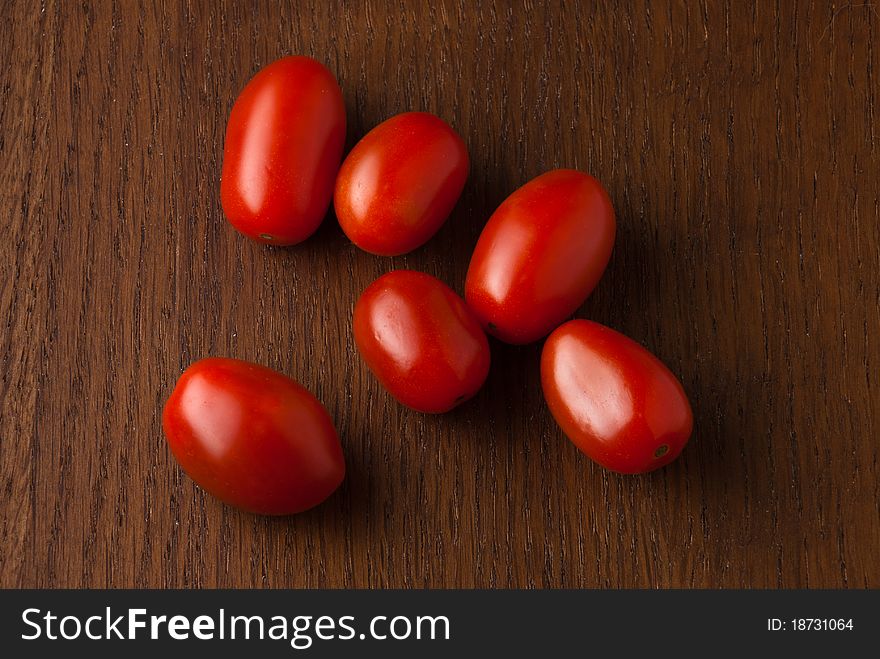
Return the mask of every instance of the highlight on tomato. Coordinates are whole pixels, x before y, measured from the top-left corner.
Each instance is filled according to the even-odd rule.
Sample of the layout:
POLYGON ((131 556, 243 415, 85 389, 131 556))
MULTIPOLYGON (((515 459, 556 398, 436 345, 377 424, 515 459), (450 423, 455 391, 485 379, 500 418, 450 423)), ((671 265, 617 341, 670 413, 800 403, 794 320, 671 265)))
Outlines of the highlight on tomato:
POLYGON ((185 472, 203 489, 226 503, 248 511, 270 515, 285 515, 303 511, 319 504, 332 494, 344 479, 345 467, 341 446, 330 416, 315 396, 294 380, 267 367, 231 358, 207 358, 193 363, 180 377, 163 410, 163 428, 171 451, 185 472))
POLYGON ((320 63, 308 57, 292 56, 275 61, 258 72, 248 83, 237 98, 230 114, 226 131, 220 187, 222 208, 229 221, 238 231, 259 242, 278 245, 291 245, 303 241, 314 233, 327 213, 342 155, 346 131, 346 115, 342 93, 332 73, 320 63))
POLYGON ((657 357, 635 341, 601 324, 585 320, 571 320, 558 328, 546 339, 541 358, 541 380, 545 398, 553 416, 565 434, 582 452, 607 469, 628 474, 648 472, 659 468, 675 460, 690 438, 693 427, 693 414, 688 398, 679 380, 657 357))

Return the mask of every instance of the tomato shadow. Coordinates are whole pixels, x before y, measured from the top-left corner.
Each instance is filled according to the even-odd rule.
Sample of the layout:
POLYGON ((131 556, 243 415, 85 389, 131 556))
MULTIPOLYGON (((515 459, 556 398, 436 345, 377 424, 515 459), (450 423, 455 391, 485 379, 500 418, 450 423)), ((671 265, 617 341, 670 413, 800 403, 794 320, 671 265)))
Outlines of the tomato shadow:
MULTIPOLYGON (((239 516, 238 523, 253 526, 260 529, 258 536, 278 550, 297 544, 294 538, 302 534, 308 537, 308 546, 314 547, 317 556, 343 552, 350 557, 358 541, 355 537, 366 523, 371 505, 369 490, 369 476, 361 461, 346 453, 346 475, 341 485, 325 501, 310 509, 296 514, 279 516, 266 516, 240 511, 225 505, 225 513, 239 516)), ((272 577, 272 587, 285 587, 289 579, 281 574, 272 577)), ((313 566, 304 571, 313 579, 320 579, 323 569, 313 566)), ((320 587, 325 586, 319 581, 309 586, 320 587)))
POLYGON ((516 442, 522 449, 527 444, 544 441, 541 418, 549 413, 544 402, 540 380, 540 359, 542 342, 521 346, 513 346, 490 337, 492 362, 487 380, 476 396, 443 416, 443 423, 449 425, 453 436, 470 438, 477 444, 505 451, 516 450, 516 442))
POLYGON ((730 542, 746 542, 755 529, 747 511, 754 509, 757 521, 769 509, 767 504, 776 498, 772 483, 773 463, 768 412, 773 400, 771 377, 764 367, 764 332, 760 318, 759 295, 737 295, 734 266, 727 270, 707 244, 705 217, 666 221, 661 217, 646 217, 626 210, 626 203, 618 205, 618 233, 611 261, 596 290, 575 315, 606 324, 638 341, 659 357, 682 382, 694 413, 694 433, 679 459, 660 470, 636 477, 650 488, 665 489, 683 486, 694 519, 706 526, 711 519, 726 518, 730 542))

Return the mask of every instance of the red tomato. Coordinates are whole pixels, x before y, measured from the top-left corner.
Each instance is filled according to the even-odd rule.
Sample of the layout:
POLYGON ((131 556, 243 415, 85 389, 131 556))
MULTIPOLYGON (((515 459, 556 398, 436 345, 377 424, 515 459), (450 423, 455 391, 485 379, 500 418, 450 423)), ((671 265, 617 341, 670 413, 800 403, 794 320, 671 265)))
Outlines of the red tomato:
POLYGON ((438 117, 427 113, 411 112, 394 116, 374 128, 357 144, 346 158, 337 178, 334 196, 334 208, 343 231, 359 247, 374 254, 390 256, 406 253, 422 245, 437 232, 452 210, 463 189, 469 171, 469 159, 464 143, 451 127, 438 117))
POLYGON ((335 178, 340 164, 346 131, 345 107, 341 91, 333 75, 320 63, 307 57, 287 57, 268 65, 254 76, 241 93, 232 108, 227 127, 221 181, 221 200, 224 213, 235 228, 252 239, 269 244, 288 245, 301 242, 315 232, 328 210, 335 178))
POLYGON ((490 353, 486 336, 462 299, 438 279, 419 272, 398 270, 380 277, 363 292, 354 309, 353 326, 355 341, 365 362, 387 390, 402 403, 418 411, 430 413, 445 412, 473 396, 483 384, 489 371, 490 353))
POLYGON ((297 382, 269 368, 239 360, 223 358, 207 358, 192 364, 181 376, 163 410, 163 426, 171 451, 188 475, 205 490, 227 503, 252 512, 275 515, 297 513, 319 504, 339 486, 345 474, 344 460, 338 437, 328 413, 317 399, 297 382))
POLYGON ((597 284, 609 260, 615 235, 615 219, 611 201, 600 183, 590 176, 574 170, 555 170, 537 177, 511 194, 492 215, 479 238, 469 266, 465 289, 466 300, 487 331, 505 342, 516 344, 530 343, 546 335, 577 310, 597 284))
POLYGON ((541 358, 541 377, 544 394, 552 414, 565 433, 580 450, 606 468, 623 473, 642 473, 662 467, 677 458, 692 433, 693 417, 689 401, 679 381, 660 360, 636 342, 605 326, 585 320, 572 320, 557 328, 546 341, 541 358))

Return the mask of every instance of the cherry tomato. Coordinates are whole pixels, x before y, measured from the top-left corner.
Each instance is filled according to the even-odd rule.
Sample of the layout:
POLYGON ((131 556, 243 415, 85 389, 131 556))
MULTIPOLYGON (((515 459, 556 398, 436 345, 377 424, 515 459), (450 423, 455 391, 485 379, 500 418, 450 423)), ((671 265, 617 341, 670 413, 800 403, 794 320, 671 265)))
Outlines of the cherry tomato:
POLYGON ((333 75, 321 64, 311 58, 298 56, 280 59, 264 68, 254 76, 240 94, 232 109, 227 126, 221 180, 221 200, 224 213, 235 228, 252 239, 268 244, 289 245, 303 241, 317 229, 327 212, 342 154, 346 130, 345 107, 341 91, 333 75))
POLYGON ((193 363, 181 376, 163 410, 163 427, 172 453, 188 475, 205 490, 227 503, 245 510, 263 514, 280 515, 299 512, 319 504, 339 486, 345 474, 344 459, 338 437, 328 413, 317 399, 297 382, 269 368, 236 359, 210 358, 193 363))
POLYGON ((490 353, 487 339, 479 324, 461 298, 442 282, 432 276, 414 271, 397 270, 380 277, 365 290, 355 306, 353 318, 354 337, 360 353, 368 366, 387 390, 402 403, 418 411, 429 413, 439 413, 447 411, 473 396, 483 384, 489 371, 490 353))
POLYGON ((427 113, 409 112, 392 117, 374 128, 354 147, 343 163, 336 182, 333 206, 343 231, 360 248, 378 255, 399 255, 419 247, 437 232, 452 210, 463 189, 469 171, 469 160, 465 144, 452 128, 438 117, 427 113))
POLYGON ((473 253, 466 279, 465 298, 487 331, 505 342, 516 344, 530 343, 543 337, 576 311, 597 284, 610 258, 616 227, 611 201, 600 183, 590 176, 574 170, 555 170, 537 177, 511 194, 494 213, 484 228, 473 253))
POLYGON ((691 436, 693 422, 692 410, 681 384, 662 362, 638 343, 607 327, 587 320, 572 320, 557 328, 546 340, 541 359, 541 377, 544 394, 552 414, 564 432, 581 451, 606 468, 623 473, 642 473, 664 466, 677 457, 691 436))

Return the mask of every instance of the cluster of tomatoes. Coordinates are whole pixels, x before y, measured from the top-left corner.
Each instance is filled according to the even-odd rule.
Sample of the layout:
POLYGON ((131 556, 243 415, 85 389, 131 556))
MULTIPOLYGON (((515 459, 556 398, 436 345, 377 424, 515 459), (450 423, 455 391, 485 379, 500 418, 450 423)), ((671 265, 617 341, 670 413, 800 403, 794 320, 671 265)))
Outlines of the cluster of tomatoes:
MULTIPOLYGON (((426 413, 443 413, 476 395, 491 368, 487 333, 507 343, 526 344, 547 337, 541 359, 541 382, 550 411, 567 436, 586 454, 606 468, 625 473, 649 472, 674 460, 690 437, 693 421, 690 405, 679 381, 659 360, 636 342, 596 322, 569 319, 596 286, 609 260, 615 235, 615 213, 606 191, 594 178, 574 170, 552 170, 525 184, 508 197, 489 219, 476 245, 467 274, 464 300, 436 277, 408 270, 392 271, 370 284, 353 308, 353 332, 360 355, 385 388, 404 405, 426 413)), ((452 128, 434 115, 413 112, 394 116, 367 133, 341 164, 347 122, 342 94, 334 77, 322 64, 305 57, 287 57, 265 67, 245 87, 233 107, 227 127, 220 197, 226 218, 242 233, 265 244, 288 245, 305 240, 319 227, 332 200, 340 226, 355 245, 376 255, 399 255, 421 246, 439 230, 462 192, 470 168, 466 146, 452 128)), ((209 358, 194 363, 181 376, 163 411, 163 424, 172 452, 185 470, 204 489, 232 505, 264 514, 291 514, 317 505, 339 487, 346 468, 334 423, 321 403, 296 381, 265 367, 235 359, 209 358)))

